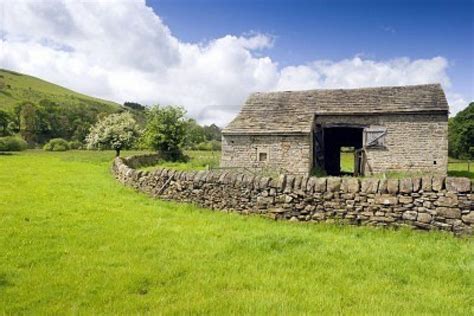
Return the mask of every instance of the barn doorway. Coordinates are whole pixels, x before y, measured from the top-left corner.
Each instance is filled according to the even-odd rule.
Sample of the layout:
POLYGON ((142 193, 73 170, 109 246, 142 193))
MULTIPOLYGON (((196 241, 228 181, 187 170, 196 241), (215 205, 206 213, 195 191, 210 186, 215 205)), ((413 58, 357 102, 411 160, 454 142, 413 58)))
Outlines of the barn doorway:
POLYGON ((332 176, 339 176, 344 174, 349 175, 354 175, 354 172, 359 174, 362 159, 361 150, 363 143, 363 127, 341 126, 325 126, 317 125, 315 131, 315 141, 314 145, 315 153, 315 167, 320 170, 323 170, 324 174, 332 176), (348 164, 353 164, 351 169, 348 164), (347 157, 352 154, 352 157, 347 157))
POLYGON ((343 175, 354 175, 355 165, 355 153, 356 149, 354 146, 348 147, 343 145, 340 149, 340 174, 343 175))

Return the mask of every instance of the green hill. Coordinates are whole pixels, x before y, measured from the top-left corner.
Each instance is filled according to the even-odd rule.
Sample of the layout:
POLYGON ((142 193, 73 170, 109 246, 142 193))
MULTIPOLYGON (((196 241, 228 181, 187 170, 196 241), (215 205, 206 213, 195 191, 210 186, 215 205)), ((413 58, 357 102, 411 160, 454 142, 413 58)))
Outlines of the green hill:
POLYGON ((96 108, 100 108, 104 112, 113 112, 119 110, 122 106, 114 102, 88 96, 68 89, 63 87, 32 76, 3 69, 0 69, 0 109, 11 110, 16 104, 27 101, 34 103, 39 103, 42 99, 47 99, 57 103, 62 106, 75 105, 95 106, 96 108))
POLYGON ((88 96, 38 78, 4 69, 0 69, 0 137, 18 134, 27 141, 30 146, 39 146, 53 138, 63 138, 69 141, 83 142, 91 126, 96 123, 99 118, 112 113, 124 111, 131 111, 139 121, 143 121, 144 112, 131 108, 125 107, 114 102, 88 96))

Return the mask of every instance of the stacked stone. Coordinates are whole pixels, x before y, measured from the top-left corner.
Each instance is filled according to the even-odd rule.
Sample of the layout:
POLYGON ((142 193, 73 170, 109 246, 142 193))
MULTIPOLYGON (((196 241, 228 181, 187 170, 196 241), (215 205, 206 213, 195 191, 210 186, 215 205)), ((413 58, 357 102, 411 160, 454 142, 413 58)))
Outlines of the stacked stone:
POLYGON ((283 175, 273 179, 264 176, 227 172, 205 171, 179 171, 167 169, 158 169, 152 172, 140 171, 131 168, 130 163, 135 167, 140 162, 150 163, 151 159, 116 158, 113 165, 113 172, 118 180, 138 190, 159 198, 196 203, 204 207, 226 211, 234 211, 246 214, 255 213, 275 219, 283 219, 293 221, 337 222, 361 225, 386 226, 396 227, 403 226, 427 230, 444 230, 459 234, 472 235, 474 224, 474 197, 471 180, 465 178, 460 178, 437 176, 424 176, 420 178, 388 179, 337 177, 324 178, 283 175))

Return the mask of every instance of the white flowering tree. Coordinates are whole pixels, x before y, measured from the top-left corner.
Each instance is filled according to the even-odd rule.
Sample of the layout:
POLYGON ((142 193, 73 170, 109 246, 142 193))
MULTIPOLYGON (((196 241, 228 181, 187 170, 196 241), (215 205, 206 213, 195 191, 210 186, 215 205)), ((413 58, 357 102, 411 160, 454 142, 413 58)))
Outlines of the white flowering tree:
POLYGON ((87 149, 114 149, 116 152, 116 156, 119 156, 122 149, 127 149, 133 146, 139 135, 139 128, 133 116, 128 112, 125 112, 117 114, 112 114, 98 121, 95 125, 91 127, 90 132, 86 139, 87 149))

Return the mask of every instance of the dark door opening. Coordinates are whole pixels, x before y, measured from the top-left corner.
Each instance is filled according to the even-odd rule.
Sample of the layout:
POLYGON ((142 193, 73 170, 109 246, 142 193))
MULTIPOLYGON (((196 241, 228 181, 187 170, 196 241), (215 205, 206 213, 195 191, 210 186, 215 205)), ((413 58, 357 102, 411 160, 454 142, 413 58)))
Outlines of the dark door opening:
POLYGON ((360 160, 361 155, 356 154, 358 149, 362 148, 363 144, 363 127, 343 127, 339 126, 333 127, 324 127, 320 125, 317 125, 315 131, 315 142, 314 146, 315 150, 315 166, 320 170, 324 170, 326 175, 337 176, 341 175, 341 147, 350 147, 355 149, 353 164, 355 165, 360 165, 359 158, 360 160))

